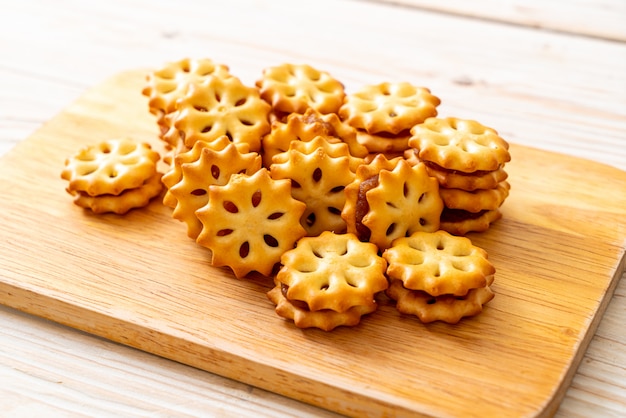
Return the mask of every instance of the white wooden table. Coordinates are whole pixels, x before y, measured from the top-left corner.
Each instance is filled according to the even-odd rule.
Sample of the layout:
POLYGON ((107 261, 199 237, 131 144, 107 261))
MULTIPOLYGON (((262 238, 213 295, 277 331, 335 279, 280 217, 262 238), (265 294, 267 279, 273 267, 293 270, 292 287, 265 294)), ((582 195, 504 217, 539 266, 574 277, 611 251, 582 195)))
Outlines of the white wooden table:
MULTIPOLYGON (((122 70, 153 67, 185 57, 209 57, 228 64, 244 81, 253 82, 261 70, 256 63, 307 62, 331 72, 349 88, 365 83, 396 80, 410 74, 445 98, 446 110, 465 114, 499 130, 509 141, 592 159, 626 170, 626 1, 614 0, 568 2, 564 0, 501 1, 491 0, 437 2, 430 0, 364 1, 184 1, 111 0, 104 2, 4 0, 0 11, 0 155, 25 138, 91 86, 122 70)), ((335 414, 271 393, 100 339, 5 307, 0 307, 0 416, 331 416, 335 414)), ((563 417, 589 417, 626 416, 626 279, 622 278, 556 416, 563 417)))

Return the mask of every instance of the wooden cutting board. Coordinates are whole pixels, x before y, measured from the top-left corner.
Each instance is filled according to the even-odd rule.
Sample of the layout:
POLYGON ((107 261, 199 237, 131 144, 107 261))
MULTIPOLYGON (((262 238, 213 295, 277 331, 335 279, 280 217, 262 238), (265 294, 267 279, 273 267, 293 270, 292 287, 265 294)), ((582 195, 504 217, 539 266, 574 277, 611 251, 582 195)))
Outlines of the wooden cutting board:
POLYGON ((155 123, 140 93, 144 72, 134 71, 119 75, 94 88, 0 160, 0 179, 2 186, 0 234, 0 303, 127 345, 344 414, 364 416, 417 415, 478 417, 495 416, 549 416, 557 409, 624 268, 626 233, 626 172, 589 161, 515 145, 511 145, 512 162, 506 166, 513 191, 503 207, 504 217, 485 233, 469 235, 475 244, 486 249, 497 270, 494 288, 496 296, 479 316, 451 325, 440 323, 423 325, 416 318, 401 316, 392 305, 384 304, 354 328, 339 328, 332 332, 299 329, 278 317, 264 294, 272 285, 268 278, 237 280, 227 270, 209 267, 209 253, 186 236, 185 228, 157 198, 146 208, 121 216, 92 214, 73 205, 60 175, 65 158, 84 145, 124 135, 151 142, 159 150, 155 123))

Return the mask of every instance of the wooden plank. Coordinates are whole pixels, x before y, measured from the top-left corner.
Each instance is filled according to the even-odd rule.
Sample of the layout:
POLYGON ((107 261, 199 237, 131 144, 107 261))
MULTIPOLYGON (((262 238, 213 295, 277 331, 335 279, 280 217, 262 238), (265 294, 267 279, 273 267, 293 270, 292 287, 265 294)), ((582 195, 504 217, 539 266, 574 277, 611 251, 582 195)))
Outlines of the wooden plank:
POLYGON ((560 0, 479 0, 470 2, 459 0, 436 1, 430 0, 373 0, 391 4, 415 7, 425 10, 462 15, 543 29, 600 38, 620 42, 626 42, 626 3, 620 0, 577 0, 565 2, 560 0))
POLYGON ((144 98, 139 94, 143 72, 124 73, 91 91, 1 160, 0 178, 8 191, 1 208, 7 219, 2 225, 0 299, 4 304, 153 353, 338 412, 350 414, 418 413, 482 416, 510 411, 511 415, 550 415, 556 410, 623 270, 626 196, 626 174, 608 166, 515 145, 509 171, 514 190, 503 208, 505 217, 484 234, 471 235, 474 242, 487 249, 498 270, 495 287, 497 296, 480 316, 455 326, 436 324, 426 326, 397 314, 393 306, 384 304, 356 329, 340 329, 330 333, 299 330, 276 317, 264 294, 270 283, 262 278, 240 281, 224 270, 209 267, 206 251, 188 239, 181 224, 171 219, 169 210, 158 202, 124 217, 90 215, 71 204, 59 175, 62 159, 83 143, 125 134, 154 142, 155 123, 147 113, 144 98), (593 186, 602 178, 614 193, 598 193, 593 186), (23 235, 23 230, 34 227, 38 234, 23 235))

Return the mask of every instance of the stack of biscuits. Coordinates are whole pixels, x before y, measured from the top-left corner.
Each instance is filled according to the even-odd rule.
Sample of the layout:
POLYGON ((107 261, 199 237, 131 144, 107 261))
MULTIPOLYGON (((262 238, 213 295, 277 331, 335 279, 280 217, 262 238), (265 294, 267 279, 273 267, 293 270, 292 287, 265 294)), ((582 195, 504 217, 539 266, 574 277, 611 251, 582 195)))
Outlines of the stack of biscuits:
POLYGON ((407 82, 384 82, 376 85, 367 85, 353 93, 346 95, 344 102, 338 112, 341 119, 356 130, 357 141, 366 147, 370 153, 400 154, 406 150, 411 127, 422 122, 429 117, 437 116, 437 106, 441 103, 440 99, 432 94, 428 88, 417 86, 407 82))
POLYGON ((409 143, 410 148, 405 154, 409 160, 420 161, 426 165, 429 175, 437 179, 440 186, 439 192, 444 203, 444 208, 441 216, 440 229, 455 235, 464 235, 470 232, 481 232, 487 230, 492 223, 501 218, 500 206, 508 196, 510 188, 504 166, 510 160, 509 145, 496 131, 475 121, 451 117, 445 118, 432 117, 412 128, 409 143))
POLYGON ((164 175, 156 171, 160 156, 150 145, 125 138, 106 141, 83 149, 67 159, 61 177, 69 182, 67 189, 78 205, 97 213, 112 212, 120 214, 145 205, 164 190, 162 203, 172 209, 172 217, 185 224, 188 236, 210 251, 212 267, 229 267, 237 279, 257 274, 274 277, 274 287, 267 294, 279 316, 292 321, 296 327, 330 330, 340 326, 354 326, 377 309, 377 296, 384 292, 402 314, 416 315, 423 323, 438 321, 454 324, 465 317, 477 315, 493 297, 494 266, 487 259, 487 253, 461 235, 484 231, 503 214, 499 211, 510 190, 504 165, 511 160, 508 143, 494 130, 475 121, 438 115, 441 100, 428 89, 405 82, 382 82, 347 93, 341 81, 309 65, 285 64, 265 68, 251 87, 230 72, 229 67, 206 58, 175 61, 149 73, 142 91, 156 120, 167 169, 164 175))
POLYGON ((163 187, 161 180, 162 174, 157 171, 157 166, 160 156, 148 143, 138 142, 129 138, 115 138, 82 148, 66 159, 61 178, 69 182, 66 191, 74 197, 74 203, 79 206, 98 214, 110 212, 122 215, 135 208, 147 206, 151 199, 159 195, 163 187))
POLYGON ((385 293, 396 302, 397 309, 402 313, 416 315, 424 324, 438 320, 453 324, 459 322, 463 317, 476 315, 482 311, 484 305, 493 298, 494 294, 490 287, 494 280, 495 268, 488 259, 488 253, 481 248, 474 246, 468 238, 452 235, 442 230, 433 233, 417 232, 408 237, 403 237, 394 241, 393 246, 385 250, 382 256, 388 263, 387 274, 391 282, 385 293))

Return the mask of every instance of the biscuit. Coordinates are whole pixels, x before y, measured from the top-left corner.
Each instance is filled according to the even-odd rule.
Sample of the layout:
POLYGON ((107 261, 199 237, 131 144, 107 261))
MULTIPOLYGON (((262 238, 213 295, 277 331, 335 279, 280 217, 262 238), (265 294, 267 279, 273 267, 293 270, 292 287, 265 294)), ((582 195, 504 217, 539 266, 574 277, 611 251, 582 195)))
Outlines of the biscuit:
POLYGON ((297 141, 306 142, 318 136, 325 136, 329 142, 337 143, 342 142, 346 143, 352 156, 359 158, 365 157, 368 153, 367 149, 357 142, 355 130, 340 121, 336 114, 323 115, 312 109, 308 109, 304 114, 290 114, 284 122, 276 121, 272 122, 271 131, 262 138, 263 162, 265 167, 269 168, 275 155, 288 150, 292 142, 297 141))
POLYGON ((493 280, 493 276, 489 276, 487 286, 469 290, 466 295, 462 296, 447 295, 433 296, 423 291, 406 289, 402 284, 402 280, 392 280, 386 293, 391 299, 396 300, 396 307, 398 311, 404 314, 417 316, 422 323, 430 323, 436 321, 440 321, 451 324, 456 324, 463 318, 477 315, 482 312, 484 305, 493 299, 494 294, 490 287, 493 280))
POLYGON ((284 252, 292 248, 297 240, 305 236, 306 232, 300 223, 300 219, 306 208, 305 204, 291 197, 291 185, 289 180, 273 180, 267 169, 262 168, 250 176, 243 174, 233 174, 226 185, 222 186, 213 185, 209 187, 209 202, 195 212, 203 227, 196 240, 198 244, 211 250, 212 255, 211 264, 215 266, 229 266, 237 278, 242 278, 252 271, 256 271, 266 276, 270 275, 284 252))
POLYGON ((149 98, 149 109, 151 113, 157 116, 160 125, 166 126, 170 125, 163 120, 164 116, 176 110, 176 101, 185 95, 189 83, 199 82, 213 76, 222 77, 231 77, 228 66, 214 62, 213 60, 207 58, 199 59, 184 58, 178 61, 166 63, 160 68, 147 74, 146 79, 146 84, 142 91, 143 95, 149 98))
POLYGON ((136 188, 127 189, 118 195, 105 194, 96 196, 91 196, 83 192, 76 192, 74 202, 77 206, 88 209, 97 214, 108 213, 114 213, 120 215, 125 214, 132 209, 144 207, 148 205, 151 199, 159 195, 163 187, 161 180, 161 173, 157 172, 150 178, 145 181, 144 184, 136 188))
POLYGON ((343 84, 334 78, 327 72, 316 69, 309 65, 302 65, 286 63, 276 66, 268 67, 263 70, 261 79, 257 80, 256 85, 259 89, 261 97, 269 103, 276 111, 286 113, 304 113, 309 107, 323 114, 336 113, 342 104, 345 94, 343 84))
POLYGON ((343 122, 336 113, 331 113, 323 114, 312 109, 308 109, 302 116, 302 120, 306 123, 322 123, 327 132, 326 133, 327 136, 337 138, 348 145, 351 155, 358 158, 365 158, 369 153, 368 149, 357 141, 357 130, 348 124, 343 122))
POLYGON ((417 232, 408 237, 399 238, 393 242, 392 246, 384 251, 382 255, 388 263, 387 274, 390 279, 401 280, 404 288, 423 291, 433 296, 448 294, 455 296, 465 296, 470 289, 487 286, 487 277, 495 274, 495 268, 488 260, 487 252, 482 248, 474 246, 468 238, 451 235, 444 231, 440 230, 432 233, 417 232))
POLYGON ((307 328, 317 328, 326 331, 331 331, 340 326, 355 326, 359 324, 362 316, 373 312, 377 309, 377 305, 374 301, 368 305, 362 305, 354 306, 343 312, 337 312, 330 310, 311 311, 294 305, 286 299, 281 289, 280 283, 277 283, 275 287, 267 293, 268 299, 276 305, 275 311, 279 316, 293 321, 296 327, 304 329, 307 328))
POLYGON ((341 216, 345 201, 344 187, 353 181, 355 174, 351 169, 350 164, 353 158, 349 153, 348 146, 344 143, 329 144, 324 137, 319 136, 308 142, 294 141, 290 147, 289 151, 276 155, 270 170, 273 179, 289 179, 292 185, 291 193, 294 198, 306 204, 306 209, 301 219, 301 223, 307 232, 307 236, 316 236, 325 231, 344 232, 347 226, 341 216))
POLYGON ((290 143, 288 149, 284 152, 278 153, 273 156, 271 165, 284 163, 288 160, 290 151, 295 151, 307 154, 311 154, 315 152, 319 149, 324 153, 334 158, 341 157, 346 157, 349 161, 349 167, 352 172, 356 172, 359 166, 365 163, 364 159, 352 155, 348 145, 342 141, 338 141, 338 138, 330 136, 320 135, 306 141, 295 140, 290 143))
POLYGON ((247 143, 251 151, 258 152, 261 147, 261 138, 271 131, 268 116, 271 107, 260 98, 258 90, 254 88, 245 86, 237 77, 224 78, 210 77, 200 83, 190 84, 186 95, 177 102, 177 110, 172 122, 186 146, 191 148, 195 142, 199 140, 210 142, 222 136, 226 136, 235 144, 247 143))
POLYGON ((437 107, 440 103, 440 99, 432 94, 429 89, 415 86, 407 82, 399 82, 393 83, 386 82, 376 85, 368 85, 353 93, 347 95, 338 113, 342 120, 354 127, 365 131, 370 134, 376 134, 382 132, 394 134, 410 130, 413 126, 422 122, 427 118, 437 116, 437 107))
POLYGON ((496 210, 501 206, 509 194, 510 186, 508 182, 504 181, 497 184, 495 188, 489 189, 480 189, 472 191, 467 191, 459 189, 441 188, 439 191, 445 207, 449 209, 459 209, 474 213, 486 210, 496 210))
POLYGON ((369 190, 378 185, 378 174, 382 169, 393 170, 400 158, 388 159, 382 154, 376 154, 372 159, 368 158, 366 163, 360 166, 357 170, 357 175, 352 183, 345 187, 346 202, 342 213, 342 217, 346 223, 347 227, 347 232, 352 233, 358 236, 360 240, 365 241, 369 240, 371 232, 362 222, 363 217, 369 212, 369 206, 366 195, 369 190))
MULTIPOLYGON (((231 143, 228 137, 222 136, 210 142, 202 141, 197 141, 191 149, 179 153, 173 158, 168 171, 162 176, 162 183, 166 186, 167 190, 163 198, 164 205, 172 208, 176 208, 177 200, 169 193, 171 188, 182 180, 182 164, 191 163, 196 161, 200 158, 203 149, 208 148, 216 151, 220 151, 227 147, 231 143)), ((245 144, 236 145, 240 153, 248 153, 249 147, 245 144)))
MULTIPOLYGON (((501 167, 493 171, 477 171, 470 173, 466 173, 454 170, 447 170, 440 167, 433 163, 425 162, 429 175, 436 178, 439 182, 442 188, 460 189, 467 191, 472 191, 482 189, 489 189, 496 188, 498 184, 504 181, 508 178, 508 173, 501 167)), ((411 148, 411 153, 415 154, 411 148)))
POLYGON ((160 139, 164 141, 166 145, 169 149, 177 149, 185 146, 185 145, 180 132, 173 124, 174 119, 177 117, 179 111, 175 110, 163 116, 160 126, 161 132, 160 139))
POLYGON ((451 117, 447 118, 437 118, 433 117, 411 128, 411 136, 408 146, 417 149, 419 160, 431 162, 445 169, 470 173, 478 171, 494 171, 510 160, 509 147, 508 143, 498 135, 496 131, 475 121, 451 117))
POLYGON ((444 208, 440 222, 440 229, 448 232, 454 235, 465 235, 470 232, 483 232, 489 229, 491 225, 502 217, 502 213, 499 209, 493 210, 485 210, 474 213, 462 210, 444 208))
POLYGON ((383 132, 375 134, 370 134, 363 130, 358 129, 356 135, 358 143, 362 145, 367 149, 369 153, 402 153, 408 149, 408 140, 411 136, 408 130, 403 131, 398 134, 390 134, 383 132))
POLYGON ((107 140, 94 145, 82 148, 77 153, 66 159, 64 168, 61 174, 61 178, 69 182, 66 190, 72 195, 79 192, 89 196, 110 195, 118 195, 128 189, 132 189, 142 186, 146 180, 150 179, 156 174, 157 166, 160 156, 148 143, 139 143, 129 138, 107 140))
POLYGON ((202 225, 194 212, 206 205, 209 199, 208 188, 212 185, 224 185, 228 183, 231 175, 239 173, 251 175, 261 168, 261 156, 257 153, 240 153, 234 144, 229 143, 223 150, 215 150, 209 147, 202 147, 199 158, 197 160, 181 164, 182 175, 181 180, 169 189, 170 195, 176 199, 176 204, 172 213, 173 218, 185 223, 187 227, 187 235, 191 238, 196 239, 202 229, 202 225))
POLYGON ((299 240, 295 248, 287 251, 281 257, 282 266, 275 279, 282 285, 285 297, 290 301, 311 311, 330 310, 337 312, 344 312, 355 306, 370 306, 374 301, 374 295, 388 288, 388 282, 385 275, 386 261, 378 255, 378 250, 374 244, 360 241, 354 234, 337 234, 326 231, 316 237, 306 237, 299 240))
POLYGON ((346 202, 342 215, 347 225, 347 231, 356 234, 360 239, 372 242, 382 250, 388 248, 394 239, 420 231, 433 232, 439 229, 440 216, 443 208, 443 203, 439 194, 439 187, 437 181, 428 175, 423 164, 412 166, 401 157, 388 161, 381 153, 369 164, 360 166, 357 171, 355 180, 345 188, 346 202))

